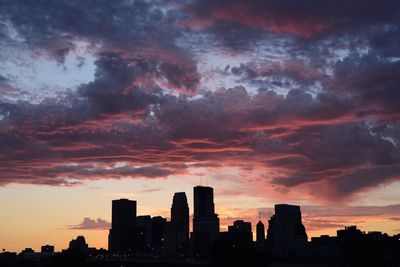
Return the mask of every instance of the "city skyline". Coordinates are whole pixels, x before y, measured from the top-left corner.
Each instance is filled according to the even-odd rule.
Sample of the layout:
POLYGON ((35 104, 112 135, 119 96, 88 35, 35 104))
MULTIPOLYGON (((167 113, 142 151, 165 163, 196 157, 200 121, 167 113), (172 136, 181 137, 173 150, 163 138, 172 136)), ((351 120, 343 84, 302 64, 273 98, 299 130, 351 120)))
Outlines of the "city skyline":
POLYGON ((321 266, 397 266, 400 260, 398 253, 400 246, 400 234, 391 236, 380 231, 362 231, 355 225, 336 230, 335 236, 323 235, 309 239, 302 220, 301 206, 289 204, 274 204, 274 214, 268 219, 268 227, 266 232, 260 217, 256 227, 256 240, 253 236, 252 223, 238 218, 225 230, 221 231, 219 217, 215 212, 214 191, 213 187, 197 185, 193 187, 193 228, 189 236, 189 211, 186 192, 174 192, 170 213, 170 220, 158 215, 137 215, 137 201, 124 198, 112 200, 112 218, 108 238, 108 249, 92 247, 81 234, 70 241, 68 247, 56 252, 54 245, 42 245, 40 251, 29 248, 23 249, 20 253, 3 250, 0 254, 0 263, 6 266, 67 266, 118 266, 122 264, 129 266, 199 266, 220 266, 236 266, 246 264, 250 266, 263 266, 276 263, 283 263, 289 266, 301 266, 305 263, 316 264, 321 266))
MULTIPOLYGON (((172 218, 173 206, 176 200, 176 197, 180 198, 184 193, 185 200, 192 199, 192 202, 185 202, 190 206, 195 207, 189 203, 194 203, 194 198, 187 197, 185 192, 175 192, 171 198, 171 205, 167 215, 163 214, 141 214, 136 212, 140 207, 140 202, 136 199, 123 198, 117 199, 113 199, 110 211, 110 218, 115 218, 108 221, 100 219, 94 220, 87 218, 79 225, 72 226, 71 230, 80 227, 79 232, 75 232, 73 236, 67 237, 68 241, 65 245, 60 247, 54 246, 58 242, 52 242, 49 238, 47 243, 41 240, 36 240, 37 246, 27 246, 21 243, 21 250, 15 250, 3 248, 5 251, 18 252, 33 249, 33 251, 40 251, 49 246, 56 252, 62 251, 68 248, 68 243, 71 247, 71 238, 78 235, 78 239, 84 235, 89 246, 98 249, 107 249, 111 252, 116 251, 125 251, 118 246, 115 250, 110 249, 111 243, 110 238, 113 220, 118 225, 121 217, 132 216, 133 223, 130 227, 125 224, 123 231, 125 235, 133 229, 134 225, 137 225, 137 218, 149 216, 149 218, 160 216, 165 219, 167 223, 172 223, 172 218), (101 238, 106 240, 106 245, 97 246, 88 241, 87 234, 91 235, 90 231, 95 231, 97 236, 102 235, 101 238), (125 207, 121 210, 119 202, 125 207)), ((263 225, 264 235, 264 240, 268 240, 268 229, 271 228, 271 220, 279 214, 280 210, 289 207, 295 211, 300 213, 300 206, 284 203, 276 204, 267 211, 264 210, 264 216, 262 211, 257 212, 257 217, 244 217, 228 218, 222 221, 225 223, 219 226, 219 233, 223 233, 229 231, 237 223, 246 223, 250 224, 250 229, 252 233, 252 241, 257 249, 257 242, 258 238, 257 229, 261 221, 263 225)), ((306 240, 310 242, 313 238, 317 238, 325 236, 335 236, 342 228, 346 228, 358 227, 358 225, 348 224, 344 224, 331 227, 332 231, 328 232, 324 232, 310 236, 305 235, 306 240)), ((192 239, 194 211, 189 208, 188 220, 190 237, 192 239)), ((204 205, 198 207, 199 213, 206 213, 213 212, 218 209, 213 205, 206 208, 204 205)), ((197 185, 192 188, 211 189, 211 202, 214 199, 213 188, 203 185, 197 185)), ((380 232, 385 233, 382 229, 374 229, 370 231, 366 231, 366 233, 380 232)), ((296 216, 289 220, 297 221, 296 216)), ((202 197, 201 201, 207 201, 206 198, 202 197)), ((324 213, 323 209, 319 208, 318 211, 324 213)), ((306 226, 303 231, 308 232, 306 226)), ((400 234, 400 233, 396 232, 391 235, 400 234)), ((278 221, 278 225, 282 225, 282 223, 278 221)), ((301 216, 300 214, 300 222, 302 222, 301 216)), ((278 251, 282 251, 281 246, 278 251)), ((269 239, 271 242, 271 237, 269 239)))
MULTIPOLYGON (((173 194, 185 191, 190 215, 193 216, 194 188, 197 184, 213 187, 215 211, 190 219, 190 228, 196 220, 199 226, 213 224, 215 229, 206 233, 212 236, 219 220, 220 229, 225 229, 238 219, 253 223, 253 236, 260 212, 263 218, 269 218, 274 212, 274 203, 291 203, 302 207, 302 220, 309 238, 329 234, 350 225, 356 225, 364 231, 381 231, 395 236, 400 230, 400 0, 330 0, 312 1, 290 0, 112 0, 60 0, 54 1, 0 0, 0 249, 19 251, 29 246, 37 250, 45 243, 55 245, 56 250, 67 247, 72 237, 83 235, 92 247, 107 248, 112 199, 126 198, 138 200, 137 214, 169 217, 173 194)), ((187 231, 178 220, 167 229, 180 228, 179 243, 183 244, 187 231)), ((187 213, 183 195, 177 195, 177 215, 187 213)), ((238 222, 236 227, 248 227, 238 222)))

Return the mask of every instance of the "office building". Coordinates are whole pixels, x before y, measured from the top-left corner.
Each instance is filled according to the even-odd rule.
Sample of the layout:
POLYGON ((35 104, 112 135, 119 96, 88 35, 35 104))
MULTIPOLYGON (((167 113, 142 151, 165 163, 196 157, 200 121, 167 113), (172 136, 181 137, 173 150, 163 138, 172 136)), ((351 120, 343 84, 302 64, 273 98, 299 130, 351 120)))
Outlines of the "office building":
POLYGON ((175 257, 183 255, 188 246, 189 234, 189 209, 186 194, 183 192, 179 192, 174 194, 173 198, 173 202, 171 208, 171 221, 167 223, 164 232, 164 255, 167 255, 171 257, 175 257))
POLYGON ((194 189, 194 208, 193 227, 193 231, 192 235, 193 239, 193 252, 195 257, 208 257, 211 248, 213 243, 218 236, 219 232, 219 219, 217 214, 215 214, 213 192, 213 188, 209 187, 200 186, 196 186, 194 189))
POLYGON ((89 249, 88 244, 87 244, 84 236, 79 236, 75 239, 72 239, 69 243, 69 245, 68 250, 84 252, 87 252, 89 249))
POLYGON ((248 248, 252 247, 253 243, 253 238, 252 227, 250 222, 246 222, 242 220, 235 220, 232 226, 228 226, 228 232, 230 235, 232 239, 234 246, 238 248, 248 248))
POLYGON ((265 227, 261 220, 257 223, 256 228, 256 242, 259 243, 265 242, 265 227))
POLYGON ((178 232, 179 230, 179 238, 183 241, 181 242, 185 242, 188 240, 189 236, 189 209, 186 194, 183 192, 179 192, 174 194, 173 201, 171 209, 171 222, 176 228, 178 232))
POLYGON ((137 216, 136 221, 136 245, 137 251, 150 255, 160 255, 162 244, 163 235, 166 219, 160 216, 152 217, 149 215, 145 215, 143 216, 137 216))
POLYGON ((136 246, 136 239, 137 233, 136 228, 136 201, 125 199, 121 199, 117 200, 112 200, 112 221, 111 228, 109 234, 109 249, 111 252, 122 253, 131 252, 135 250, 136 246))
POLYGON ((259 251, 263 251, 266 249, 265 242, 265 227, 261 220, 257 223, 256 228, 256 249, 259 251))
POLYGON ((267 238, 268 244, 273 253, 278 254, 285 255, 300 254, 304 250, 307 245, 307 236, 304 225, 302 223, 301 212, 299 206, 290 205, 286 204, 279 204, 275 206, 275 213, 269 221, 269 226, 267 234, 267 238))

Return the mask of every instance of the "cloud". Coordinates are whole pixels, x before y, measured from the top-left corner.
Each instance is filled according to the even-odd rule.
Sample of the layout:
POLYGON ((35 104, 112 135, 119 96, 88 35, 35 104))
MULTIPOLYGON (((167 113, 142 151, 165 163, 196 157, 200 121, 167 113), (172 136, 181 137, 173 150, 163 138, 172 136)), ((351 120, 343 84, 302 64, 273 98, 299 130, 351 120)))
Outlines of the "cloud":
POLYGON ((228 1, 224 0, 212 1, 204 0, 206 1, 198 1, 193 4, 189 4, 186 8, 194 14, 193 22, 202 21, 204 25, 211 25, 220 24, 228 22, 246 26, 250 28, 259 28, 278 33, 289 33, 304 37, 311 37, 329 32, 333 32, 338 29, 347 31, 361 28, 365 25, 383 23, 390 21, 392 17, 398 18, 398 2, 389 0, 382 5, 372 1, 363 1, 359 0, 351 1, 341 1, 333 3, 329 1, 324 1, 304 3, 290 0, 286 1, 279 1, 271 0, 265 1, 259 0, 245 1, 228 1), (203 22, 209 20, 208 24, 203 22))
POLYGON ((378 5, 372 1, 311 2, 307 4, 289 1, 211 1, 162 3, 158 1, 117 1, 100 3, 72 1, 60 1, 50 4, 36 1, 22 6, 18 1, 9 1, 1 5, 0 17, 5 21, 0 27, 2 52, 0 59, 14 68, 18 65, 7 56, 10 47, 17 47, 38 61, 45 55, 62 66, 69 52, 85 48, 94 58, 95 75, 93 80, 37 102, 28 101, 19 95, 30 88, 19 88, 18 77, 0 74, 0 140, 0 185, 15 183, 70 186, 92 179, 172 178, 182 174, 204 173, 205 168, 221 173, 226 168, 232 168, 252 178, 237 181, 250 187, 248 191, 225 190, 226 194, 266 194, 261 190, 269 190, 276 196, 296 192, 309 200, 324 201, 344 200, 380 185, 399 181, 400 151, 399 102, 399 55, 395 45, 399 31, 398 1, 388 1, 378 5))
POLYGON ((92 219, 88 217, 85 217, 81 223, 76 225, 72 225, 68 226, 68 229, 75 230, 106 230, 110 229, 111 225, 111 223, 106 221, 106 220, 100 218, 96 219, 92 219))
MULTIPOLYGON (((93 2, 82 3, 78 1, 61 1, 52 4, 33 2, 22 6, 16 2, 9 1, 3 4, 0 16, 7 20, 8 29, 22 37, 18 41, 14 41, 12 33, 4 31, 4 40, 1 45, 6 48, 12 45, 18 45, 39 54, 44 53, 63 65, 66 56, 69 52, 79 50, 81 43, 87 43, 91 53, 103 58, 105 54, 119 53, 126 57, 125 61, 140 62, 144 72, 155 74, 153 78, 174 90, 191 94, 196 90, 200 78, 194 58, 188 51, 182 49, 176 44, 176 40, 182 34, 180 28, 174 27, 175 19, 171 12, 163 13, 162 7, 153 2, 136 0, 130 3, 123 1, 97 3, 93 2)), ((119 73, 120 68, 115 70, 116 79, 122 78, 123 72, 119 73)), ((143 77, 142 82, 149 78, 143 77)))
POLYGON ((214 161, 247 164, 249 160, 260 167, 278 170, 281 175, 269 177, 272 184, 289 188, 307 184, 312 189, 317 182, 331 192, 324 197, 347 196, 364 189, 398 179, 397 172, 399 161, 399 149, 387 138, 395 133, 386 132, 384 136, 374 133, 370 125, 346 114, 354 108, 344 100, 321 92, 316 99, 304 91, 292 90, 285 96, 269 91, 261 91, 251 98, 243 87, 237 87, 213 93, 208 93, 194 100, 184 96, 159 95, 137 89, 125 93, 107 86, 103 87, 89 85, 78 92, 86 99, 76 101, 79 109, 64 109, 65 102, 45 103, 38 105, 3 105, 9 114, 8 130, 2 133, 2 148, 9 153, 3 159, 3 184, 13 181, 28 182, 43 179, 45 184, 52 178, 57 179, 63 184, 69 179, 89 179, 133 177, 163 177, 184 172, 191 166, 179 165, 183 159, 201 164, 214 161), (120 161, 130 163, 124 167, 113 167, 110 163, 120 161), (139 112, 133 123, 131 113, 139 112), (75 165, 68 167, 62 166, 65 161, 75 165), (18 161, 19 168, 9 168, 18 161), (105 106, 96 99, 104 99, 105 106), (49 107, 55 111, 48 113, 49 107))
POLYGON ((162 189, 160 188, 151 188, 147 189, 144 189, 139 192, 143 193, 150 193, 162 191, 162 189))
POLYGON ((46 166, 23 166, 18 173, 9 168, 1 168, 5 174, 7 174, 9 178, 3 178, 0 184, 15 183, 27 183, 58 186, 70 186, 80 184, 81 180, 90 179, 106 179, 137 178, 165 178, 171 175, 183 172, 183 170, 177 169, 152 166, 143 166, 139 167, 129 166, 128 165, 119 167, 108 164, 99 165, 99 163, 85 164, 62 165, 46 166))

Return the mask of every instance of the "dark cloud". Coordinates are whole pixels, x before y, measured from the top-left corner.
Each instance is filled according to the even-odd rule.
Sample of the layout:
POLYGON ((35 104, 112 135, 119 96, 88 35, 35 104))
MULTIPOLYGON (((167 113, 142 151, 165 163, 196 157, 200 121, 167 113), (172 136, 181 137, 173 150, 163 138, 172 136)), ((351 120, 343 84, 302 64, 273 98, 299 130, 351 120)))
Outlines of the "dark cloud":
MULTIPOLYGON (((3 132, 2 150, 7 152, 3 158, 4 183, 11 181, 30 182, 36 177, 47 177, 43 183, 47 183, 50 178, 64 177, 61 183, 69 179, 85 179, 136 177, 163 177, 185 171, 186 165, 167 165, 184 161, 204 162, 236 160, 245 164, 248 156, 265 166, 285 170, 286 176, 273 178, 272 183, 280 186, 293 187, 304 184, 323 183, 335 193, 325 195, 332 197, 345 196, 398 178, 399 152, 397 146, 387 139, 389 131, 384 138, 366 123, 350 120, 345 116, 354 108, 336 97, 322 94, 315 98, 303 91, 290 91, 286 97, 270 91, 263 91, 251 98, 242 86, 215 93, 208 93, 194 100, 184 96, 159 95, 134 88, 127 94, 109 87, 93 86, 89 85, 81 88, 80 94, 88 101, 89 113, 102 114, 99 118, 83 114, 75 121, 68 117, 64 118, 61 111, 52 119, 58 123, 46 128, 43 124, 31 123, 28 118, 37 116, 43 119, 37 111, 48 110, 48 104, 37 105, 29 117, 26 113, 10 113, 10 128, 15 123, 22 125, 14 130, 19 135, 3 132), (32 162, 55 162, 67 162, 97 161, 101 162, 126 161, 133 165, 150 164, 155 167, 130 167, 96 168, 84 165, 68 167, 32 168, 32 162), (97 97, 104 100, 104 104, 111 104, 106 99, 117 101, 116 110, 103 108, 98 102, 90 102, 97 97), (134 112, 138 107, 142 113, 138 122, 130 123, 125 112, 134 112), (25 161, 27 174, 19 176, 25 168, 9 168, 10 163, 25 161), (84 94, 98 89, 100 95, 84 94), (115 121, 117 114, 123 114, 121 121, 115 121), (140 90, 141 97, 134 90, 140 90), (151 111, 148 105, 155 105, 151 111), (122 98, 114 98, 108 94, 117 96, 122 98), (281 155, 277 160, 273 155, 281 155), (137 96, 142 102, 135 101, 137 96), (25 127, 24 133, 19 131, 25 127), (105 114, 111 115, 110 119, 105 114)), ((20 112, 30 110, 26 105, 20 112)), ((395 138, 397 132, 390 134, 395 138)))
MULTIPOLYGON (((271 182, 290 187, 306 183, 322 181, 328 185, 326 195, 333 198, 340 196, 345 196, 366 188, 370 188, 382 183, 388 182, 399 178, 398 174, 399 162, 399 149, 389 141, 382 139, 380 136, 371 134, 367 125, 356 123, 349 123, 332 126, 316 127, 312 127, 298 131, 294 136, 302 139, 293 149, 293 154, 303 155, 305 157, 293 157, 270 161, 267 164, 277 167, 293 166, 297 170, 293 170, 287 178, 276 178, 271 182)), ((315 187, 316 192, 322 188, 318 183, 315 187)))
POLYGON ((335 78, 332 82, 335 90, 344 91, 353 96, 353 101, 357 101, 361 108, 359 112, 360 116, 364 115, 377 114, 384 118, 393 116, 398 119, 396 112, 399 110, 400 90, 400 81, 399 77, 400 69, 400 62, 392 62, 388 59, 382 59, 380 54, 368 54, 370 55, 349 57, 342 61, 337 63, 335 67, 335 78), (337 85, 339 82, 341 86, 337 85))
MULTIPOLYGON (((399 52, 396 45, 399 34, 399 5, 397 1, 326 1, 302 3, 295 1, 209 1, 164 3, 156 1, 5 1, 1 3, 0 45, 4 48, 14 45, 34 54, 46 53, 62 65, 69 52, 79 49, 79 43, 84 43, 95 58, 94 80, 66 90, 62 95, 46 98, 37 103, 25 101, 14 94, 13 82, 6 74, 0 77, 0 184, 23 183, 54 185, 74 185, 88 179, 114 178, 165 177, 186 173, 189 168, 222 168, 230 165, 248 173, 255 170, 269 174, 258 178, 282 191, 307 188, 315 198, 344 198, 379 185, 399 180, 400 152, 399 148, 400 132, 399 122, 400 98, 399 52), (212 82, 212 76, 234 82, 235 86, 221 88, 212 82)), ((321 227, 335 222, 314 221, 321 227)))
POLYGON ((306 3, 293 0, 279 1, 271 0, 265 1, 261 0, 241 1, 235 1, 223 0, 213 1, 205 0, 203 1, 196 1, 188 5, 187 9, 193 12, 195 19, 202 20, 206 19, 211 20, 211 24, 217 23, 232 22, 252 28, 261 28, 271 32, 296 34, 300 36, 309 37, 339 30, 349 31, 362 28, 367 25, 376 24, 381 24, 392 22, 393 18, 399 19, 399 2, 391 0, 378 3, 375 1, 363 1, 359 0, 347 1, 343 0, 334 2, 328 0, 315 2, 315 1, 306 3))
POLYGON ((131 85, 135 79, 142 77, 145 72, 151 71, 152 67, 147 64, 140 63, 136 64, 129 60, 124 59, 116 54, 104 54, 96 63, 97 67, 94 81, 81 86, 79 90, 80 95, 87 98, 89 103, 95 114, 113 114, 128 111, 135 112, 145 109, 150 103, 154 102, 150 94, 146 94, 140 87, 131 85))
MULTIPOLYGON (((0 184, 3 185, 9 183, 27 183, 49 185, 60 185, 69 186, 79 184, 82 180, 89 179, 109 179, 132 178, 165 178, 170 175, 177 174, 184 172, 184 168, 180 167, 151 165, 149 166, 135 166, 129 165, 121 166, 117 166, 111 162, 119 159, 111 157, 108 163, 100 163, 101 159, 97 153, 96 156, 97 162, 82 163, 78 164, 73 162, 79 159, 71 160, 71 163, 67 163, 67 158, 58 159, 60 162, 64 161, 64 164, 58 163, 52 163, 47 159, 42 159, 42 162, 38 163, 36 158, 34 162, 28 162, 20 164, 14 164, 7 166, 2 164, 0 168, 3 174, 0 184), (18 172, 14 169, 18 165, 18 172)), ((126 160, 136 161, 131 158, 126 160)), ((80 157, 85 157, 81 153, 80 157)), ((84 159, 79 160, 84 162, 84 159)), ((140 160, 136 160, 138 163, 140 160)))
POLYGON ((69 224, 68 229, 75 230, 107 230, 111 227, 111 223, 106 221, 106 220, 100 218, 96 219, 92 219, 88 217, 85 217, 81 223, 76 225, 70 225, 69 224))
MULTIPOLYGON (((196 90, 200 77, 197 71, 196 63, 191 54, 178 46, 176 40, 181 34, 179 27, 173 27, 176 23, 170 12, 162 12, 162 7, 151 1, 126 1, 120 0, 115 2, 101 1, 94 2, 88 1, 59 1, 55 3, 49 3, 45 1, 34 2, 18 1, 3 1, 0 14, 15 31, 23 37, 24 44, 34 50, 39 49, 46 52, 55 58, 59 63, 63 63, 68 52, 77 48, 79 42, 86 42, 93 47, 94 53, 109 53, 118 52, 129 58, 133 58, 150 64, 151 72, 156 72, 170 83, 171 89, 192 93, 196 90)), ((8 34, 4 33, 5 36, 11 38, 8 34)))

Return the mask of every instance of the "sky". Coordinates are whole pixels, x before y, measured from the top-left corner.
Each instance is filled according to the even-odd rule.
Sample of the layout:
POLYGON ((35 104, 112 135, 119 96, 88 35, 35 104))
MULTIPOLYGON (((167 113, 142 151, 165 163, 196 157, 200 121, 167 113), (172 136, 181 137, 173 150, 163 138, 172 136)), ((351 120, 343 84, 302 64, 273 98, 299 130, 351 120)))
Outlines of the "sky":
POLYGON ((171 1, 101 0, 67 0, 49 1, 0 0, 0 249, 19 251, 28 246, 38 250, 43 244, 54 244, 57 251, 66 248, 70 239, 84 234, 90 246, 107 248, 107 236, 111 218, 111 200, 122 198, 138 200, 138 214, 162 215, 168 219, 174 192, 186 191, 192 214, 193 186, 201 184, 214 187, 216 208, 223 230, 236 219, 251 221, 254 227, 260 216, 266 226, 275 203, 301 204, 303 220, 309 237, 325 234, 335 235, 337 229, 356 224, 364 231, 383 231, 392 235, 400 232, 400 4, 398 0, 327 0, 309 1, 287 0, 175 0, 171 1))

